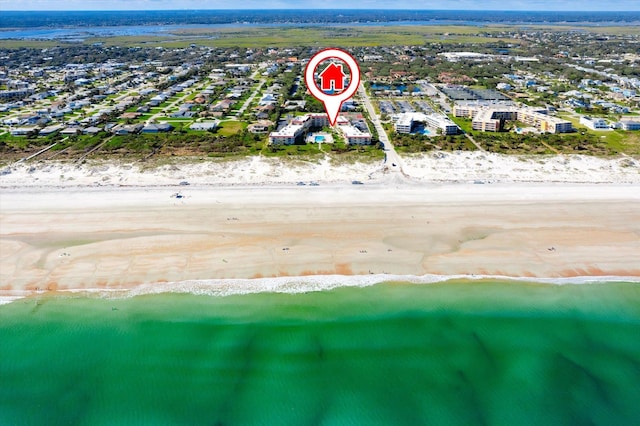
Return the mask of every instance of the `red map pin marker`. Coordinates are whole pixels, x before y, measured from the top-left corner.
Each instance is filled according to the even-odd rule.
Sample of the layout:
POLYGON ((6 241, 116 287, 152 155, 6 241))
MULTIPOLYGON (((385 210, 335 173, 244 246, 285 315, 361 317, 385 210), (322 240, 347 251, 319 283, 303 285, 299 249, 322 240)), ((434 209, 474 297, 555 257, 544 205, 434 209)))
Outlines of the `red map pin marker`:
POLYGON ((331 48, 320 51, 313 56, 308 63, 305 70, 305 82, 310 93, 317 99, 323 103, 331 124, 334 127, 343 102, 352 97, 357 90, 360 83, 360 69, 355 59, 347 52, 343 50, 335 48, 331 48), (351 78, 348 86, 344 89, 344 81, 346 76, 342 64, 331 63, 320 72, 319 76, 321 83, 321 89, 315 82, 315 73, 316 69, 321 62, 330 59, 337 59, 345 63, 349 69, 351 78), (340 91, 340 93, 334 95, 323 92, 331 90, 340 91))

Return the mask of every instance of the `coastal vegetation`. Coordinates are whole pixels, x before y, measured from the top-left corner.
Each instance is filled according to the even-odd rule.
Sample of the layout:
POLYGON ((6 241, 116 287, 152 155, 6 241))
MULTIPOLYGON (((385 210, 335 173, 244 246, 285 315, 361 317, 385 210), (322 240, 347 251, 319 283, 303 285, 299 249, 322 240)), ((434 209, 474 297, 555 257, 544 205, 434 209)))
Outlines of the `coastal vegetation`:
POLYGON ((241 122, 235 122, 233 126, 222 127, 216 132, 157 134, 135 134, 114 136, 103 133, 92 136, 83 135, 64 138, 58 135, 46 138, 35 138, 13 137, 6 135, 0 136, 0 154, 2 158, 0 165, 5 165, 35 153, 56 142, 57 144, 38 158, 68 161, 80 161, 93 158, 125 160, 160 161, 164 158, 201 156, 235 158, 251 155, 263 155, 269 157, 308 156, 329 156, 338 161, 351 161, 352 157, 359 157, 380 160, 384 158, 384 152, 376 146, 351 146, 338 139, 332 144, 325 144, 320 147, 316 144, 299 144, 287 146, 268 145, 264 136, 247 132, 241 122))
MULTIPOLYGON (((640 135, 617 131, 609 131, 602 135, 585 132, 579 132, 568 134, 522 134, 501 132, 497 133, 474 132, 470 133, 483 150, 494 153, 509 154, 582 154, 600 156, 608 156, 620 154, 640 155, 640 135)), ((429 136, 410 134, 399 134, 394 132, 391 136, 397 151, 409 153, 426 152, 437 150, 450 151, 454 150, 473 151, 478 149, 465 135, 429 136)))

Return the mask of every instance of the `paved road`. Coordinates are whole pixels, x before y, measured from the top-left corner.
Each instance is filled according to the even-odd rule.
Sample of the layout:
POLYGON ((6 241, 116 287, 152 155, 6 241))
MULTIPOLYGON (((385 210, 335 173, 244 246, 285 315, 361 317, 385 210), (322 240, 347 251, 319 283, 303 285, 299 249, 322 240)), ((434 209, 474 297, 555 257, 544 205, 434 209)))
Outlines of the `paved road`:
POLYGON ((266 79, 262 78, 260 81, 253 92, 250 96, 236 113, 236 117, 241 117, 242 115, 260 91, 262 87, 266 82, 266 79))
POLYGON ((376 113, 371 101, 362 84, 361 83, 358 90, 376 130, 380 141, 383 144, 385 153, 385 160, 384 165, 388 170, 399 173, 402 173, 402 162, 393 145, 389 139, 383 127, 379 117, 376 113))
MULTIPOLYGON (((245 111, 249 106, 253 100, 258 94, 263 86, 266 82, 266 78, 261 78, 258 85, 256 87, 253 92, 250 96, 236 113, 236 117, 240 117, 245 111)), ((264 65, 259 65, 257 69, 251 74, 249 78, 255 81, 265 67, 264 65)))
MULTIPOLYGON (((184 103, 187 97, 194 93, 194 92, 202 90, 203 87, 208 84, 206 81, 202 81, 181 92, 176 100, 166 106, 162 108, 160 112, 154 114, 148 118, 145 124, 155 123, 157 119, 161 117, 170 120, 172 117, 167 116, 169 115, 173 109, 174 111, 178 105, 184 103)), ((194 116, 193 115, 192 119, 194 120, 198 117, 194 116)))

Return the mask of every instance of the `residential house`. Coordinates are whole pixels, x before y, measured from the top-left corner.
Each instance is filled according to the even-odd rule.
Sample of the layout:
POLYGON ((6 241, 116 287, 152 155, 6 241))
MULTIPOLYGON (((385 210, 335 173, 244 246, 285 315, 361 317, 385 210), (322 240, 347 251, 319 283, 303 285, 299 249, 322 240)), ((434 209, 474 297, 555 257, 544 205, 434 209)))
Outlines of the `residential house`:
POLYGON ((618 127, 624 130, 629 131, 635 131, 640 130, 640 121, 636 120, 622 120, 618 123, 618 127))
POLYGON ((121 120, 122 119, 136 119, 142 114, 139 112, 126 112, 120 115, 121 120))
POLYGON ((261 106, 271 105, 275 105, 277 102, 276 96, 272 94, 265 94, 260 100, 258 104, 261 106))
POLYGON ((604 119, 595 117, 581 116, 579 122, 583 125, 593 130, 606 130, 610 129, 609 124, 604 119))
POLYGON ((143 124, 138 123, 136 124, 132 124, 124 125, 120 124, 115 126, 111 129, 111 133, 119 136, 123 135, 134 134, 138 133, 143 129, 143 124))
POLYGON ((65 127, 61 124, 53 124, 55 125, 48 126, 43 128, 39 131, 38 136, 48 136, 56 133, 63 129, 65 127))
POLYGON ((34 126, 24 126, 22 127, 17 127, 10 130, 10 134, 13 136, 26 136, 30 134, 37 134, 38 130, 38 127, 34 126))
POLYGON ((194 112, 187 110, 180 110, 176 112, 171 114, 170 117, 175 118, 190 118, 194 116, 195 114, 194 112))
POLYGON ((171 125, 167 123, 153 123, 145 125, 141 130, 141 133, 152 133, 169 132, 175 128, 171 125))
POLYGON ((224 112, 228 111, 235 102, 235 101, 229 99, 225 99, 210 107, 212 111, 224 112))
MULTIPOLYGON (((306 101, 302 100, 290 100, 285 103, 284 108, 289 111, 295 110, 299 110, 304 111, 304 110, 306 106, 306 101)), ((343 104, 343 106, 346 102, 346 100, 343 104)))
POLYGON ((247 129, 250 133, 266 133, 270 127, 274 125, 273 121, 267 120, 260 120, 260 121, 250 124, 247 129))
POLYGON ((64 136, 73 136, 81 134, 83 129, 80 127, 67 127, 60 131, 60 134, 64 136))
POLYGON ((86 128, 81 132, 85 135, 95 135, 101 132, 102 130, 101 128, 93 126, 91 126, 86 128))
POLYGON ((192 130, 201 131, 206 131, 215 130, 219 124, 219 121, 215 120, 211 121, 205 121, 195 122, 188 127, 192 130))

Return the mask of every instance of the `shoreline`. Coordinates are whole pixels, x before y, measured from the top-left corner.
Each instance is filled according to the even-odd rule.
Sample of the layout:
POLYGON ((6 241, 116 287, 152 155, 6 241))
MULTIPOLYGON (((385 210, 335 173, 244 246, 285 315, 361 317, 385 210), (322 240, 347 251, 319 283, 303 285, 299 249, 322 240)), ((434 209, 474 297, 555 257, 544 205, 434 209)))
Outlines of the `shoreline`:
MULTIPOLYGON (((263 159, 255 158, 241 163, 257 172, 251 175, 246 167, 234 173, 248 178, 243 182, 216 179, 237 164, 233 161, 210 177, 206 172, 213 163, 206 163, 197 179, 189 179, 190 185, 178 185, 182 176, 132 172, 121 186, 108 182, 98 186, 90 182, 114 170, 111 164, 94 176, 75 179, 59 187, 58 170, 44 163, 40 180, 20 183, 19 174, 0 175, 0 298, 60 291, 130 292, 151 286, 169 292, 171 286, 196 285, 212 291, 212 285, 266 286, 267 291, 282 280, 292 286, 294 282, 313 283, 318 276, 334 284, 338 279, 354 284, 395 280, 441 280, 476 277, 534 280, 594 279, 632 279, 640 276, 640 266, 636 261, 640 248, 640 163, 623 168, 630 182, 556 182, 557 175, 547 174, 547 182, 455 181, 440 182, 432 180, 438 172, 422 160, 409 160, 407 168, 423 164, 423 179, 404 177, 398 173, 367 175, 374 163, 350 165, 337 173, 339 179, 330 182, 320 179, 312 186, 315 176, 335 177, 328 161, 301 165, 297 172, 283 167, 276 183, 263 180, 274 168, 265 167, 263 159), (349 177, 354 170, 372 178, 354 186, 349 177), (306 172, 303 186, 294 183, 306 172), (133 184, 140 176, 147 180, 133 184)), ((458 169, 479 158, 474 155, 457 165, 463 153, 429 161, 458 169)), ((572 159, 592 167, 590 160, 572 159)), ((572 170, 564 178, 581 174, 572 170)), ((467 173, 479 173, 477 165, 467 173)))
POLYGON ((478 281, 493 280, 505 283, 553 285, 603 285, 614 282, 627 282, 640 284, 640 276, 600 276, 596 275, 567 277, 522 277, 495 275, 478 275, 474 274, 444 275, 426 274, 421 276, 411 275, 373 274, 369 275, 335 275, 289 276, 264 278, 238 279, 189 280, 173 282, 148 283, 126 289, 89 288, 79 289, 65 289, 53 291, 26 291, 3 295, 0 289, 0 306, 24 299, 43 296, 68 297, 96 297, 102 299, 121 299, 149 295, 172 294, 189 294, 202 296, 223 297, 263 293, 273 293, 296 294, 328 291, 340 288, 353 287, 362 288, 380 284, 406 283, 418 285, 438 284, 453 281, 478 281))

